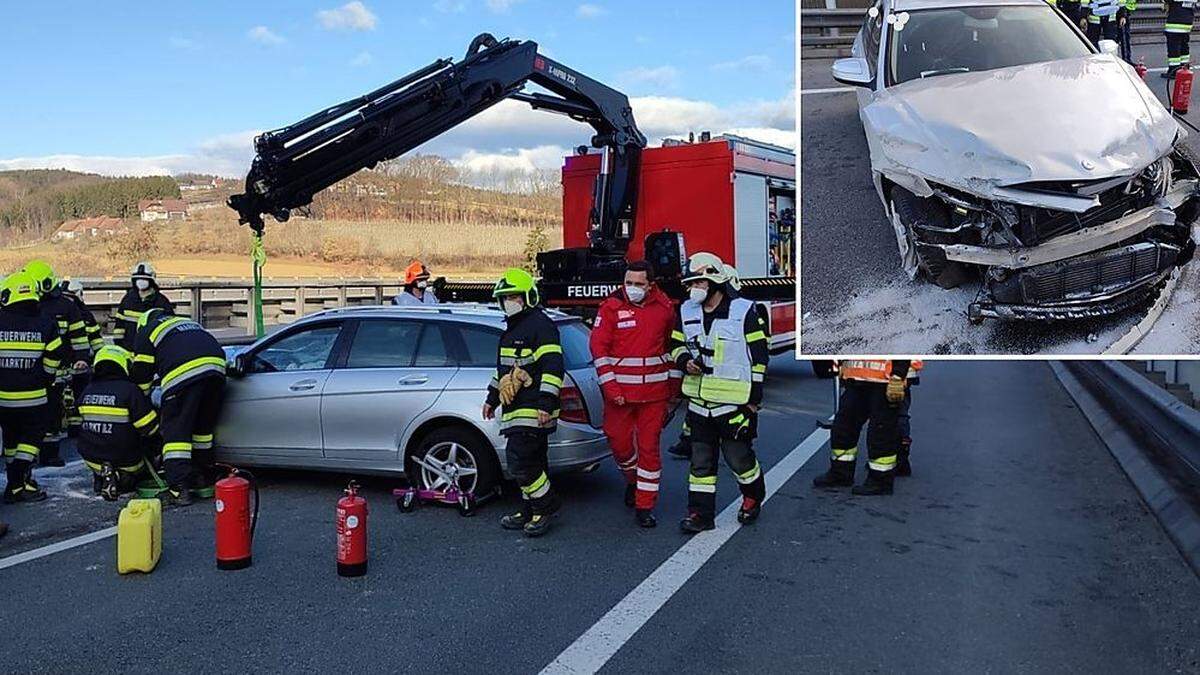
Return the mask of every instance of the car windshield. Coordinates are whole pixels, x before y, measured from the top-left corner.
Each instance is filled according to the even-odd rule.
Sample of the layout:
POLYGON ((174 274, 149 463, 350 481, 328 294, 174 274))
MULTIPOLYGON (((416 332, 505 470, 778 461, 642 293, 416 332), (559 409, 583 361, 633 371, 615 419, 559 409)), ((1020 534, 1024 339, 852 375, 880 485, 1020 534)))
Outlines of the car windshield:
POLYGON ((899 84, 911 80, 948 74, 983 71, 1019 65, 1086 56, 1092 51, 1049 5, 1037 6, 1000 6, 962 7, 902 12, 891 25, 890 68, 891 84, 899 84))

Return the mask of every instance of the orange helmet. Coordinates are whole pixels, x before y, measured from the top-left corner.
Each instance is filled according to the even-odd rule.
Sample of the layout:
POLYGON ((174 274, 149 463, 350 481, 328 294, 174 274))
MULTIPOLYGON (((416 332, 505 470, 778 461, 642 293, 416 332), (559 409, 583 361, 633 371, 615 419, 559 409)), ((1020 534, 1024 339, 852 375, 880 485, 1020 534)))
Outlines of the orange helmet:
POLYGON ((405 285, 411 285, 422 279, 427 279, 431 276, 425 265, 421 261, 417 260, 411 263, 405 270, 405 285))

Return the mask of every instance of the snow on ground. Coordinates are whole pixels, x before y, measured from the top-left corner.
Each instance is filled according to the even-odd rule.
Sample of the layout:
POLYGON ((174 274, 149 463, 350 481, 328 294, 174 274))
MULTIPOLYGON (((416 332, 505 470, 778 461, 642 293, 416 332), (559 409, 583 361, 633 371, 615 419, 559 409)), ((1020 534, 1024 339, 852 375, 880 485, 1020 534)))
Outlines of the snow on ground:
POLYGON ((1179 282, 1171 298, 1162 314, 1147 334, 1130 352, 1134 354, 1177 355, 1191 356, 1200 353, 1200 273, 1186 265, 1181 271, 1179 282))

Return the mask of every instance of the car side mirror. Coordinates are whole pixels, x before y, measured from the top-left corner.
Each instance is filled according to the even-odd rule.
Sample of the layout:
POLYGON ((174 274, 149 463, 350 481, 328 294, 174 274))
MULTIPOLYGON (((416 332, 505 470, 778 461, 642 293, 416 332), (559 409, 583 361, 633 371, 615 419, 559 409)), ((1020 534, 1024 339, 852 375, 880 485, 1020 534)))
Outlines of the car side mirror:
POLYGON ((227 366, 227 373, 235 377, 241 377, 246 374, 247 362, 245 353, 238 353, 230 360, 227 366))
POLYGON ((869 87, 873 85, 874 79, 870 73, 869 66, 865 58, 859 57, 837 59, 831 67, 833 78, 838 82, 853 86, 869 87))
POLYGON ((1115 56, 1119 56, 1120 52, 1120 46, 1116 41, 1108 39, 1101 39, 1098 43, 1098 48, 1101 53, 1115 56))

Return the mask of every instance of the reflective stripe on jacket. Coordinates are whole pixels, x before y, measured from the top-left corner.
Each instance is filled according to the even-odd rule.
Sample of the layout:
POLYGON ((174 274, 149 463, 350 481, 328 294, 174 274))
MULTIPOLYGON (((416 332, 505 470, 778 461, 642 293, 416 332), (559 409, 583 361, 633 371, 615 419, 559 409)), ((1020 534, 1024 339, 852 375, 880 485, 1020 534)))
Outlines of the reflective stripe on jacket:
POLYGON ((630 402, 667 401, 676 391, 682 373, 675 368, 668 353, 668 345, 675 318, 673 303, 660 289, 654 287, 640 306, 630 302, 623 289, 608 297, 600 306, 590 337, 590 349, 605 401, 621 396, 630 402))
POLYGON ((131 378, 144 391, 150 391, 156 376, 164 393, 205 376, 219 376, 223 378, 225 374, 226 360, 223 349, 213 336, 192 320, 163 314, 158 314, 136 332, 131 378))
POLYGON ((740 405, 749 402, 753 377, 749 343, 750 337, 743 332, 747 316, 752 314, 758 324, 758 316, 749 300, 737 298, 730 302, 727 316, 713 319, 709 328, 705 330, 704 309, 699 303, 689 301, 682 304, 680 310, 684 342, 694 352, 704 372, 699 375, 684 374, 681 392, 691 400, 717 404, 740 405))
POLYGON ((564 383, 565 371, 563 353, 557 326, 540 308, 532 307, 506 318, 506 328, 500 339, 497 360, 497 369, 488 388, 487 401, 492 407, 500 409, 499 416, 501 433, 506 434, 521 428, 553 430, 560 412, 560 390, 564 383), (532 382, 518 391, 509 405, 501 406, 498 387, 501 379, 518 365, 531 376, 532 382), (538 412, 548 413, 550 420, 545 426, 538 422, 538 412))
POLYGON ((157 288, 147 298, 143 299, 136 288, 130 288, 122 298, 115 314, 114 343, 132 351, 134 346, 137 325, 142 316, 151 309, 163 309, 166 314, 174 315, 174 305, 157 288))
POLYGON ((53 319, 41 315, 37 306, 31 302, 0 310, 0 408, 24 408, 45 405, 48 401, 48 387, 55 382, 57 373, 71 353, 70 347, 58 334, 58 328, 53 319))

